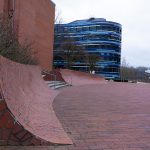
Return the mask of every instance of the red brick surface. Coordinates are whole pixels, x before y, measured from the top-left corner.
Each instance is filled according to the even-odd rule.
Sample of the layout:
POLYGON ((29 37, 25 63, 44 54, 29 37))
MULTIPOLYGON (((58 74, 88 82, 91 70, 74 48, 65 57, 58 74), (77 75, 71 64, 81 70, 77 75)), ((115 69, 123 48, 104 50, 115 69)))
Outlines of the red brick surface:
POLYGON ((5 11, 6 16, 11 14, 14 23, 13 25, 16 30, 17 28, 18 35, 20 42, 22 42, 26 41, 33 44, 32 45, 33 51, 33 55, 37 58, 38 58, 39 63, 42 68, 48 70, 52 70, 53 54, 53 49, 54 29, 54 22, 55 8, 55 4, 50 0, 16 0, 14 1, 15 3, 13 4, 13 0, 0 0, 0 13, 5 11), (14 4, 14 9, 13 7, 14 4))
POLYGON ((51 70, 50 74, 51 75, 47 74, 42 73, 46 76, 42 78, 45 80, 48 81, 55 81, 53 80, 60 81, 64 81, 65 82, 61 74, 59 69, 56 69, 52 71, 51 70))
POLYGON ((0 14, 3 13, 4 5, 4 0, 0 0, 0 14))
POLYGON ((15 16, 17 23, 19 26, 19 36, 21 40, 23 39, 27 39, 32 42, 33 42, 33 47, 36 55, 39 61, 42 68, 47 70, 51 70, 52 69, 53 55, 53 47, 54 27, 54 21, 55 5, 49 0, 27 0, 19 1, 21 0, 16 0, 15 16))
POLYGON ((4 110, 6 107, 6 105, 4 101, 3 100, 2 102, 0 98, 0 111, 4 110))
POLYGON ((60 69, 60 72, 62 77, 65 81, 67 83, 74 86, 84 85, 93 84, 97 84, 106 83, 105 79, 102 77, 95 75, 93 75, 88 73, 77 71, 66 69, 60 69))
POLYGON ((74 142, 74 146, 68 146, 68 150, 150 150, 150 89, 150 85, 125 84, 119 83, 109 83, 107 84, 95 85, 87 86, 73 87, 69 89, 65 89, 64 92, 59 95, 54 102, 54 107, 56 112, 64 127, 74 142))
POLYGON ((41 145, 70 144, 72 143, 65 132, 56 116, 52 106, 52 102, 59 92, 50 89, 42 79, 41 70, 38 66, 33 66, 20 64, 16 63, 4 58, 4 57, 0 56, 0 92, 3 98, 0 102, 0 135, 1 133, 0 141, 0 145, 41 145))
POLYGON ((75 87, 71 87, 63 91, 55 100, 53 104, 55 110, 58 117, 61 121, 66 131, 70 136, 74 143, 72 146, 38 147, 1 147, 1 150, 13 150, 17 149, 22 150, 82 150, 150 150, 150 88, 150 84, 137 84, 107 83, 109 84, 93 85, 87 85, 75 87))
POLYGON ((33 46, 36 58, 37 57, 39 61, 39 62, 43 69, 50 70, 52 70, 53 54, 53 47, 54 27, 54 21, 55 5, 49 0, 16 0, 15 15, 14 13, 15 17, 16 25, 18 25, 18 28, 20 41, 24 41, 22 40, 27 39, 32 42, 33 42, 33 46))

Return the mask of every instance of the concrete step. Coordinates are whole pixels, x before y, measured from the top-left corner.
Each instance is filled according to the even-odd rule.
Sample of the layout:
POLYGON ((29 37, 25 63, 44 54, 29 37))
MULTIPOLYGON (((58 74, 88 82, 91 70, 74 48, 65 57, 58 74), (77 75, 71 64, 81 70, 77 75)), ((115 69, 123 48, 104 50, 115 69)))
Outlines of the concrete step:
POLYGON ((58 85, 50 88, 54 89, 58 89, 70 86, 67 84, 61 84, 63 85, 58 85))
POLYGON ((59 89, 65 87, 70 86, 70 85, 62 81, 46 81, 47 85, 52 89, 59 89))
POLYGON ((55 82, 57 83, 53 82, 55 83, 48 83, 48 86, 51 87, 59 85, 63 85, 67 83, 63 82, 55 82))
POLYGON ((63 83, 63 81, 44 81, 48 84, 53 84, 56 83, 54 84, 59 83, 63 83))

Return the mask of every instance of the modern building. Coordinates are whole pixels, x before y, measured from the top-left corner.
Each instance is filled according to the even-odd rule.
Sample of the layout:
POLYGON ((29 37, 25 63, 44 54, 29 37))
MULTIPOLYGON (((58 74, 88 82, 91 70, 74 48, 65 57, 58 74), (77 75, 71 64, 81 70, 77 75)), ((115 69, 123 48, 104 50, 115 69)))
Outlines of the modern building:
POLYGON ((33 44, 32 46, 34 51, 33 54, 38 60, 41 67, 46 70, 52 70, 53 58, 53 56, 54 28, 55 4, 50 0, 0 0, 0 13, 7 17, 11 18, 13 21, 12 25, 17 31, 18 37, 20 42, 22 42, 25 40, 33 44))
MULTIPOLYGON (((64 68, 66 61, 59 57, 61 55, 59 52, 59 47, 65 40, 65 38, 73 38, 74 42, 74 44, 80 46, 84 47, 86 51, 90 54, 95 54, 99 56, 100 56, 100 60, 96 63, 95 73, 99 75, 102 75, 110 79, 118 79, 120 76, 120 71, 121 49, 121 33, 122 28, 121 24, 115 22, 107 21, 105 20, 107 19, 99 18, 89 18, 91 19, 83 20, 79 20, 66 24, 56 24, 55 27, 55 37, 54 64, 57 68, 64 68)), ((76 70, 87 71, 87 67, 86 63, 81 62, 77 62, 71 67, 76 70)))

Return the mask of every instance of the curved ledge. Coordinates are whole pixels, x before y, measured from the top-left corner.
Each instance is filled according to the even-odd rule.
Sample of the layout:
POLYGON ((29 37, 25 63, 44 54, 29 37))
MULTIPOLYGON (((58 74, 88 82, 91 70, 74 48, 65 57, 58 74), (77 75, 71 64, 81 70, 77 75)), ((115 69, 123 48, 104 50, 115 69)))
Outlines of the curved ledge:
POLYGON ((41 75, 41 69, 37 66, 32 66, 20 64, 11 61, 0 56, 0 92, 3 98, 0 101, 0 141, 3 141, 1 145, 40 145, 63 144, 72 144, 72 142, 64 131, 59 121, 56 116, 52 106, 52 103, 58 92, 50 89, 48 87, 44 82, 41 75))
POLYGON ((82 85, 93 84, 97 84, 106 83, 106 80, 102 77, 95 75, 93 75, 88 73, 77 71, 66 69, 60 69, 60 74, 61 72, 62 77, 65 81, 67 83, 74 86, 82 85))

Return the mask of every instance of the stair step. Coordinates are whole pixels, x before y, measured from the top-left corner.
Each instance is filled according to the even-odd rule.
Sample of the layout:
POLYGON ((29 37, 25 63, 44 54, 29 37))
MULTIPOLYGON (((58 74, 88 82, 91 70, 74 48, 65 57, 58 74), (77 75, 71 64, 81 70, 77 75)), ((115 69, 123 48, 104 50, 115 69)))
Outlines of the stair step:
POLYGON ((60 85, 53 87, 50 88, 54 89, 58 89, 69 86, 68 84, 63 84, 65 85, 60 85))
POLYGON ((52 83, 47 85, 50 87, 51 87, 59 85, 63 85, 67 83, 64 82, 62 83, 52 83))
POLYGON ((52 89, 59 89, 64 87, 71 86, 65 82, 61 81, 46 81, 47 85, 52 89))
POLYGON ((66 82, 63 81, 44 81, 48 84, 59 83, 65 82, 64 83, 66 82))

